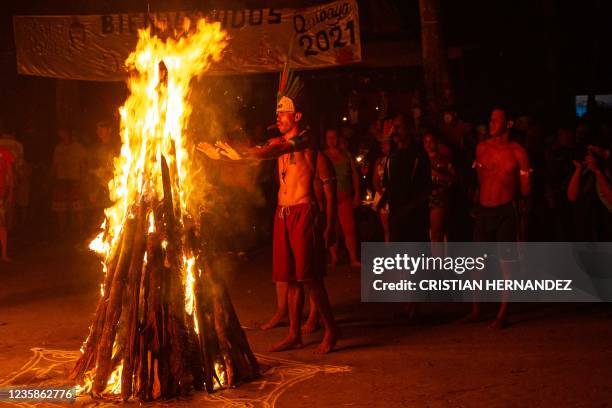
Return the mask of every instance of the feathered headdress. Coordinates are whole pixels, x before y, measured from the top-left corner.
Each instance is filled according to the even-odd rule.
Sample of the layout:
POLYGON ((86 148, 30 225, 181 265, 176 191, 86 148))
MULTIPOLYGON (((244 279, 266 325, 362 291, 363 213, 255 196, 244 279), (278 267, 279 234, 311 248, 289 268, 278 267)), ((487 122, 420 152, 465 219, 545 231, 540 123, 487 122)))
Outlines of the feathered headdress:
POLYGON ((289 66, 293 42, 292 40, 289 50, 288 55, 280 75, 279 82, 279 88, 277 94, 277 112, 295 112, 295 101, 303 88, 303 84, 299 78, 289 66))

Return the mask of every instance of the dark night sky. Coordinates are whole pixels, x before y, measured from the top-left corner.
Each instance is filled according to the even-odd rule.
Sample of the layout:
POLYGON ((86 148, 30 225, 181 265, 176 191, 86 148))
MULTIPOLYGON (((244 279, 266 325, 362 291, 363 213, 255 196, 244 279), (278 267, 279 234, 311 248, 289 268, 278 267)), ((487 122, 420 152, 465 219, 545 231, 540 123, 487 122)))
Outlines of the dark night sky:
MULTIPOLYGON (((551 101, 563 100, 566 106, 570 96, 579 93, 612 93, 612 48, 610 42, 612 27, 607 20, 612 13, 612 2, 604 0, 561 1, 549 0, 465 0, 459 1, 441 0, 445 37, 449 45, 462 47, 464 56, 463 62, 453 67, 458 97, 465 96, 464 103, 473 104, 469 96, 483 99, 483 104, 488 104, 501 95, 513 104, 538 110, 551 101)), ((2 89, 12 86, 15 69, 11 14, 81 14, 140 11, 144 9, 146 2, 129 0, 88 1, 70 0, 2 2, 0 44, 1 57, 2 89)), ((397 0, 375 1, 358 0, 360 5, 363 42, 374 44, 387 41, 420 42, 418 0, 397 0)), ((215 7, 234 8, 264 6, 308 5, 327 1, 235 1, 157 0, 148 2, 152 10, 170 10, 215 7)))

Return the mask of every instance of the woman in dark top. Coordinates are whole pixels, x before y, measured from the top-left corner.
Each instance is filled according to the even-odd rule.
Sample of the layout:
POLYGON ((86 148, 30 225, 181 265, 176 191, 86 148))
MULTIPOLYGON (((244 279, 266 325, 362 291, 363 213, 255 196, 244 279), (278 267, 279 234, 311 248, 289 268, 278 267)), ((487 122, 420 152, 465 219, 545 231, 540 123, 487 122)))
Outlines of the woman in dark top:
POLYGON ((455 174, 455 170, 449 157, 441 153, 440 144, 434 135, 430 133, 425 133, 423 140, 423 146, 428 155, 430 161, 431 167, 432 189, 429 200, 430 216, 430 240, 433 242, 443 242, 445 236, 449 204, 449 193, 455 174))
POLYGON ((384 242, 390 242, 389 223, 389 209, 387 204, 378 205, 384 194, 383 179, 388 157, 391 151, 392 143, 390 138, 385 138, 380 141, 380 149, 382 153, 380 157, 376 160, 373 178, 373 185, 375 190, 374 205, 380 218, 384 233, 384 242))

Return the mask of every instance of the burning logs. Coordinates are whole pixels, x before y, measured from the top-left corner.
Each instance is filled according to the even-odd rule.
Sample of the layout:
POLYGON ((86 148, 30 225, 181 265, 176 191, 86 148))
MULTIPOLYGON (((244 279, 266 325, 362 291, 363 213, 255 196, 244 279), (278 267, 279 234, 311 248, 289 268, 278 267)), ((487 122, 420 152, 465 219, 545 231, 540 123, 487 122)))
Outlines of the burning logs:
POLYGON ((96 396, 120 395, 122 399, 150 400, 184 395, 194 389, 218 390, 258 376, 258 364, 249 347, 222 280, 208 266, 205 256, 211 256, 212 245, 202 233, 205 220, 199 214, 200 228, 196 229, 193 208, 198 208, 197 200, 190 200, 190 192, 194 191, 193 170, 185 137, 186 122, 191 111, 188 101, 190 81, 206 70, 212 62, 219 60, 226 45, 226 36, 219 23, 208 23, 201 19, 196 25, 185 24, 185 32, 174 39, 170 33, 162 38, 141 29, 136 48, 126 62, 130 75, 128 82, 130 94, 121 110, 121 153, 115 160, 114 176, 109 185, 113 205, 107 209, 103 231, 89 246, 103 256, 104 282, 89 335, 82 349, 82 354, 70 376, 81 383, 80 390, 96 396))
POLYGON ((193 225, 185 231, 183 220, 176 216, 177 208, 173 204, 172 184, 166 160, 162 155, 160 162, 165 197, 159 202, 148 202, 144 199, 133 205, 122 231, 117 251, 109 256, 105 263, 106 271, 104 290, 97 307, 90 334, 83 348, 83 353, 71 373, 71 378, 85 382, 84 390, 97 397, 120 394, 122 399, 138 398, 144 401, 188 394, 192 389, 212 391, 224 387, 232 387, 242 381, 257 378, 259 371, 257 361, 250 348, 222 279, 209 268, 205 258, 205 239, 193 225))

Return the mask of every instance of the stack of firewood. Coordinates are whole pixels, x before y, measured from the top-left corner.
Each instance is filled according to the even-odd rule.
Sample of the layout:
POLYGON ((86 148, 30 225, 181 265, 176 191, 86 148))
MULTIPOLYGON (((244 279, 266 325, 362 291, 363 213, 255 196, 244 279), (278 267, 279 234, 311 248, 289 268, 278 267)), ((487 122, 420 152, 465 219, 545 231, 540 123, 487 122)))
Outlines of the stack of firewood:
POLYGON ((106 271, 103 294, 98 303, 89 335, 82 349, 83 353, 69 377, 78 381, 91 380, 91 393, 95 398, 109 394, 109 377, 121 366, 120 395, 125 400, 132 398, 147 400, 185 395, 194 389, 211 392, 217 388, 231 387, 242 381, 257 377, 259 370, 257 361, 250 348, 222 279, 210 267, 206 256, 214 256, 207 249, 206 226, 202 219, 195 223, 174 204, 171 179, 166 159, 162 156, 160 162, 163 185, 163 199, 157 200, 143 198, 132 206, 130 215, 124 224, 119 242, 105 260, 106 271), (195 296, 192 314, 188 314, 185 305, 186 294, 184 257, 194 258, 195 296), (154 229, 148 224, 152 212, 154 221, 154 229))

